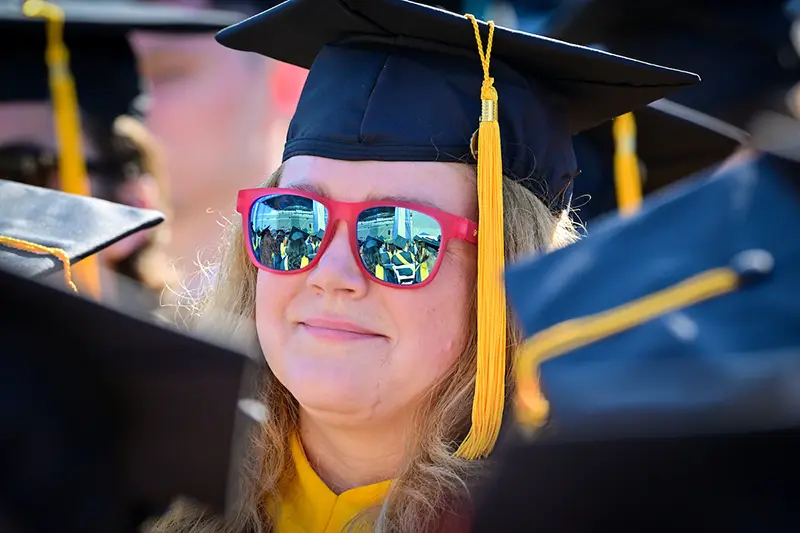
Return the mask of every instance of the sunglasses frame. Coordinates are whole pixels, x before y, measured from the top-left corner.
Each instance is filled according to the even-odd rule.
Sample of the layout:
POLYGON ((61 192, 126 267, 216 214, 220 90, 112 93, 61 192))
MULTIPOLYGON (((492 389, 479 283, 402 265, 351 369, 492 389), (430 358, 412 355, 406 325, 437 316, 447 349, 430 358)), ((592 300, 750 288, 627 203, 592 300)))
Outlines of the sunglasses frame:
POLYGON ((288 271, 271 269, 261 264, 255 254, 251 243, 251 216, 253 204, 267 196, 282 195, 293 195, 309 199, 323 205, 328 213, 328 227, 337 228, 339 221, 344 221, 348 234, 348 239, 354 259, 365 276, 373 282, 392 288, 422 288, 434 279, 441 265, 440 259, 451 239, 463 240, 474 245, 478 244, 478 223, 474 221, 434 208, 407 202, 384 200, 361 202, 343 202, 320 196, 313 193, 291 188, 252 188, 238 191, 236 210, 243 218, 243 234, 244 244, 251 261, 257 268, 273 274, 288 275, 303 273, 315 267, 335 235, 336 231, 325 231, 325 235, 315 256, 304 268, 288 271), (404 208, 419 212, 435 220, 439 225, 442 232, 439 255, 432 270, 426 279, 418 283, 406 285, 396 284, 380 280, 367 270, 358 252, 357 223, 359 215, 365 210, 378 207, 395 207, 404 208))

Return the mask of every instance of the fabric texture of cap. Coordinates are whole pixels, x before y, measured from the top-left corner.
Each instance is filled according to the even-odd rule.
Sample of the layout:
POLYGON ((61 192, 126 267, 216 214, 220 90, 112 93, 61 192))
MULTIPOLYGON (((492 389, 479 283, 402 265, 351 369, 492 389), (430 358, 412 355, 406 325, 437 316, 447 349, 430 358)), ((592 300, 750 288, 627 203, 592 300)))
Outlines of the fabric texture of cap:
MULTIPOLYGON (((481 113, 480 90, 483 76, 472 23, 461 15, 403 0, 290 0, 218 33, 218 41, 231 48, 257 53, 310 69, 285 145, 284 160, 300 154, 347 160, 472 162, 471 141, 481 113)), ((569 204, 571 182, 577 170, 570 135, 649 103, 696 82, 697 76, 499 27, 494 32, 491 73, 497 90, 504 174, 527 185, 556 212, 569 204)))
POLYGON ((591 236, 569 247, 510 268, 506 278, 509 298, 526 336, 533 336, 519 361, 520 381, 538 370, 542 391, 549 404, 550 420, 561 434, 591 434, 596 431, 651 434, 663 431, 735 431, 789 427, 800 422, 800 400, 796 385, 800 377, 800 328, 796 328, 800 310, 800 242, 775 229, 775 220, 790 228, 800 223, 800 171, 797 163, 767 154, 721 170, 711 177, 700 176, 646 200, 641 211, 630 218, 612 217, 597 225, 591 236), (567 321, 572 324, 569 345, 550 339, 559 348, 540 355, 536 341, 554 334, 567 321), (581 338, 583 331, 594 331, 592 339, 581 338))
MULTIPOLYGON (((122 239, 137 232, 156 226, 164 220, 164 216, 157 211, 140 209, 95 198, 69 194, 49 189, 0 180, 0 236, 9 237, 42 246, 63 250, 72 264, 94 254, 122 239)), ((40 278, 63 268, 61 261, 53 255, 24 251, 0 243, 0 268, 31 278, 40 278)))
MULTIPOLYGON (((748 142, 748 134, 744 131, 705 114, 668 100, 659 100, 635 113, 636 129, 636 154, 642 165, 643 194, 647 195, 681 179, 713 167, 722 162, 739 147, 748 142)), ((610 122, 576 135, 573 141, 579 168, 581 172, 574 185, 574 204, 581 219, 585 221, 617 209, 614 170, 615 144, 610 122)))
POLYGON ((87 299, 0 269, 0 289, 4 302, 0 316, 3 348, 0 352, 0 466, 0 510, 24 531, 97 531, 132 533, 144 519, 162 513, 177 496, 190 497, 217 513, 227 510, 236 494, 232 476, 241 476, 243 444, 251 421, 236 409, 246 380, 255 367, 250 358, 207 341, 202 341, 124 314, 87 299))

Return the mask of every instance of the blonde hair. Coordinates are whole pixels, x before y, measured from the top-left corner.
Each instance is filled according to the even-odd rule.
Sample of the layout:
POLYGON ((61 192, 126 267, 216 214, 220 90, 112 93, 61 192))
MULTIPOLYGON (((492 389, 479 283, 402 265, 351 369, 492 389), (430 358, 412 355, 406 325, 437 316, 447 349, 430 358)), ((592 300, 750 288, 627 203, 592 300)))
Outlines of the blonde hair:
MULTIPOLYGON (((461 357, 427 394, 420 411, 417 450, 399 475, 387 499, 381 507, 359 517, 351 523, 350 530, 372 530, 384 533, 431 531, 438 527, 448 514, 455 513, 468 499, 467 487, 485 467, 485 462, 459 459, 452 454, 469 429, 477 356, 476 328, 469 324, 465 329, 469 337, 461 357)), ((267 369, 263 394, 269 415, 253 445, 252 463, 254 467, 244 489, 246 496, 232 521, 227 522, 202 516, 198 509, 186 502, 180 502, 151 529, 155 532, 165 532, 266 533, 273 530, 267 503, 278 493, 280 484, 293 473, 289 437, 298 425, 298 406, 292 396, 267 369)), ((233 319, 229 324, 232 329, 253 335, 256 281, 256 268, 251 264, 241 238, 241 221, 235 221, 227 228, 214 287, 199 310, 201 322, 205 324, 204 318, 219 323, 220 314, 233 319)), ((568 213, 556 216, 529 190, 509 179, 504 179, 506 260, 569 245, 579 238, 568 213)), ((518 328, 509 320, 508 373, 521 340, 518 328)), ((262 186, 275 187, 282 177, 280 168, 262 186)), ((474 292, 471 299, 471 321, 475 320, 477 296, 474 292)))

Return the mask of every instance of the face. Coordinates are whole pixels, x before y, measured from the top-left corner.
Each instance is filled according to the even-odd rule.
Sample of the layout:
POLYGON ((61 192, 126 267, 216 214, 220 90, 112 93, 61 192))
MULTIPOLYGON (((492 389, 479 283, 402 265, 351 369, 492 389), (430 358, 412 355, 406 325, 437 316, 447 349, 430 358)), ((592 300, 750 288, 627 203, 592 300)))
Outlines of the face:
MULTIPOLYGON (((387 423, 412 413, 419 397, 433 385, 463 352, 469 320, 469 302, 475 283, 477 250, 474 245, 454 239, 449 242, 436 278, 421 288, 396 288, 371 282, 355 260, 346 227, 340 222, 328 247, 311 270, 286 276, 258 270, 256 317, 258 335, 270 369, 310 416, 325 418, 331 423, 353 426, 387 423)), ((300 155, 285 162, 281 188, 314 188, 333 200, 352 202, 399 197, 473 220, 478 219, 474 172, 462 164, 399 162, 346 162, 300 155)))
POLYGON ((209 198, 231 198, 231 193, 215 194, 219 190, 234 191, 243 185, 260 181, 265 175, 269 157, 265 154, 267 142, 266 96, 266 62, 261 58, 226 49, 215 42, 212 33, 197 35, 176 35, 142 32, 132 32, 131 43, 137 55, 142 74, 148 85, 149 95, 147 125, 164 145, 174 207, 179 212, 189 209, 202 214, 209 208, 220 209, 228 206, 214 205, 209 198))

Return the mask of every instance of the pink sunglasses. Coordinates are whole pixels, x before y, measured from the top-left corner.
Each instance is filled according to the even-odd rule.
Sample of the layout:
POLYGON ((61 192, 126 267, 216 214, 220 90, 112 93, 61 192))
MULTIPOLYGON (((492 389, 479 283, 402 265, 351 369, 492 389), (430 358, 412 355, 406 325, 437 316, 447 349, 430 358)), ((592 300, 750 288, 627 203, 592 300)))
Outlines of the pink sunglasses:
POLYGON ((304 191, 282 188, 257 188, 238 191, 237 210, 243 217, 243 235, 245 246, 254 265, 265 271, 282 274, 300 273, 312 269, 333 238, 335 231, 325 231, 343 221, 348 229, 352 252, 363 272, 374 281, 387 286, 422 287, 429 284, 439 270, 442 254, 451 239, 458 239, 477 245, 478 223, 434 208, 411 203, 394 201, 340 202, 304 191))

